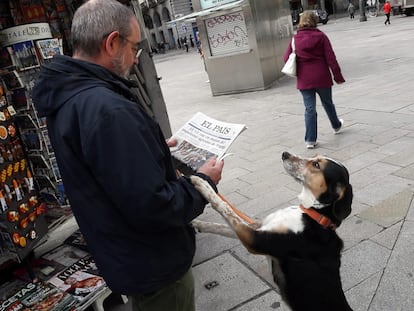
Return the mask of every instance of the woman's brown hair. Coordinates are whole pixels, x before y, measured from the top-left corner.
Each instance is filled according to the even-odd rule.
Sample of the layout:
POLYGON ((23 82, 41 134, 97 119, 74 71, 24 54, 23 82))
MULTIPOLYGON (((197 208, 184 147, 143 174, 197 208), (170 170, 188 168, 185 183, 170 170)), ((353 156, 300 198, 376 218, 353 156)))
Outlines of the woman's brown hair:
POLYGON ((305 10, 300 16, 300 20, 298 25, 298 29, 307 28, 317 28, 318 18, 314 12, 310 10, 305 10))

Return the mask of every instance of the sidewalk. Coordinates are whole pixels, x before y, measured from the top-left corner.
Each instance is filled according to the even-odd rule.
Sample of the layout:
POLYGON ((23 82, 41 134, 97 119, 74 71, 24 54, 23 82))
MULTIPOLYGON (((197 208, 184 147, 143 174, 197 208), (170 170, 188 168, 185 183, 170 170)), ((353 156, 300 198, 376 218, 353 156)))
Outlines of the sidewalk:
MULTIPOLYGON (((271 88, 264 91, 213 97, 209 87, 207 74, 196 51, 180 55, 175 54, 170 62, 166 56, 154 59, 167 107, 173 132, 196 112, 201 111, 217 119, 246 124, 248 128, 231 147, 232 157, 227 158, 222 181, 219 186, 220 192, 242 211, 251 216, 261 218, 276 209, 297 203, 296 197, 301 187, 284 173, 280 158, 283 150, 312 157, 316 152, 341 160, 350 171, 354 194, 353 212, 337 231, 345 242, 341 270, 343 285, 348 301, 354 310, 409 311, 414 310, 414 241, 414 210, 412 201, 414 193, 414 65, 413 48, 414 17, 391 16, 391 25, 384 26, 385 17, 368 18, 367 22, 359 22, 359 15, 353 20, 346 18, 332 20, 318 27, 329 36, 347 83, 333 87, 333 97, 338 113, 346 121, 341 135, 333 135, 326 115, 318 102, 319 122, 319 149, 307 150, 303 141, 304 127, 302 99, 295 86, 295 80, 287 77, 282 78, 271 88)), ((194 263, 197 311, 218 311, 287 310, 272 282, 265 257, 248 254, 237 240, 206 234, 197 234, 198 248, 194 263), (206 285, 216 281, 217 286, 207 289, 206 285)), ((207 208, 201 220, 222 221, 215 211, 207 208)))

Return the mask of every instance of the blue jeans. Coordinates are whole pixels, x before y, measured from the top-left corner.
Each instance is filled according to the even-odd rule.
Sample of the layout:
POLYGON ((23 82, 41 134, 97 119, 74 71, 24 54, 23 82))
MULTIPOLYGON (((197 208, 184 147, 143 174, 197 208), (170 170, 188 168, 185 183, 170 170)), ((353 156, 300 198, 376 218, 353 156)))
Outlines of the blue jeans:
POLYGON ((300 91, 303 97, 305 108, 305 125, 306 129, 305 134, 305 143, 316 143, 317 139, 317 122, 316 99, 316 94, 318 94, 320 98, 322 105, 326 112, 331 124, 332 128, 336 129, 341 127, 341 123, 338 118, 335 107, 332 100, 332 91, 331 87, 327 88, 321 88, 301 90, 300 91))

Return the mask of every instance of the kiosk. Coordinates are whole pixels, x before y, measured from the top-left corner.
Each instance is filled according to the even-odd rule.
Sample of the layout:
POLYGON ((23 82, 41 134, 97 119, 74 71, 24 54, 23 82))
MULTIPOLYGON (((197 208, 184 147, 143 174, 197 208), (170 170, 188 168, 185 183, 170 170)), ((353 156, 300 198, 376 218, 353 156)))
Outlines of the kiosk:
POLYGON ((284 64, 283 55, 293 34, 293 28, 290 10, 288 1, 276 0, 244 0, 234 1, 194 0, 193 4, 194 8, 199 11, 188 16, 196 19, 200 39, 204 53, 205 68, 208 74, 213 95, 220 95, 267 89, 282 75, 280 71, 284 64), (221 3, 221 6, 213 6, 217 3, 221 3))

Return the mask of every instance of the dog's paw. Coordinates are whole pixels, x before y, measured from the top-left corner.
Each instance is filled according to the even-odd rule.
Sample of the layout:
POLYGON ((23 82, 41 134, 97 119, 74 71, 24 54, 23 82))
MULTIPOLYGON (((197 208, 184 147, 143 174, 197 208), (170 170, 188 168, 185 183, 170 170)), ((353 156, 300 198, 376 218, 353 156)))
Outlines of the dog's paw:
POLYGON ((207 201, 211 202, 216 195, 216 194, 208 182, 198 176, 192 175, 190 178, 191 181, 194 186, 203 196, 207 201))

